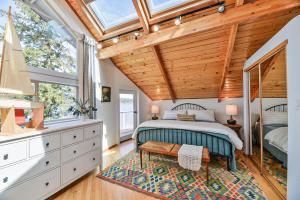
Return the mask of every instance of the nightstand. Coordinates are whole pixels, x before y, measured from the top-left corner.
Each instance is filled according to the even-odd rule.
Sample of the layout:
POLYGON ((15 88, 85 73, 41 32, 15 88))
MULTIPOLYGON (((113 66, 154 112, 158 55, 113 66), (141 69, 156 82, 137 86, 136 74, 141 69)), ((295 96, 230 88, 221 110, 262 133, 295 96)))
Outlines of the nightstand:
POLYGON ((236 132, 240 138, 241 140, 240 133, 240 128, 241 130, 242 126, 238 124, 233 125, 229 124, 222 124, 230 128, 236 132))

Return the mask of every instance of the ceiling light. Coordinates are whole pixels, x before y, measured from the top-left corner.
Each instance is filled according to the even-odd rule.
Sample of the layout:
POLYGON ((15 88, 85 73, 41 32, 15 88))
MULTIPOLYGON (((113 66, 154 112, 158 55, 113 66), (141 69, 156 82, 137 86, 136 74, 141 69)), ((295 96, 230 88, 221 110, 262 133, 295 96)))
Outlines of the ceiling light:
POLYGON ((175 24, 176 25, 180 25, 181 23, 181 16, 180 16, 176 18, 174 22, 175 24))
POLYGON ((98 43, 97 46, 98 49, 100 49, 104 46, 100 43, 98 43))
POLYGON ((153 26, 153 31, 155 32, 159 31, 160 28, 159 25, 158 26, 157 24, 153 26))
POLYGON ((116 37, 112 39, 113 43, 118 43, 119 41, 119 37, 116 37))
POLYGON ((223 4, 219 5, 219 6, 217 10, 219 13, 224 13, 225 11, 225 6, 226 5, 223 4))
POLYGON ((137 39, 140 34, 137 30, 136 32, 134 32, 135 39, 137 39))

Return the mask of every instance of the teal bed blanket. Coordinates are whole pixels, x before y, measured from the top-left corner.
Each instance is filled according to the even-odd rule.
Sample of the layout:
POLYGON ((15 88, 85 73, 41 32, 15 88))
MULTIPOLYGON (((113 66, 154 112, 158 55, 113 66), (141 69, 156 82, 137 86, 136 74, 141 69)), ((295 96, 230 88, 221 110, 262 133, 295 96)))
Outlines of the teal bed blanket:
POLYGON ((236 169, 235 151, 235 147, 230 140, 228 136, 221 134, 212 133, 208 132, 194 131, 178 129, 162 128, 150 128, 140 127, 138 131, 136 142, 136 150, 142 144, 148 141, 157 141, 178 144, 187 144, 200 146, 207 147, 211 155, 216 155, 223 156, 227 158, 228 163, 230 170, 235 171, 236 169))

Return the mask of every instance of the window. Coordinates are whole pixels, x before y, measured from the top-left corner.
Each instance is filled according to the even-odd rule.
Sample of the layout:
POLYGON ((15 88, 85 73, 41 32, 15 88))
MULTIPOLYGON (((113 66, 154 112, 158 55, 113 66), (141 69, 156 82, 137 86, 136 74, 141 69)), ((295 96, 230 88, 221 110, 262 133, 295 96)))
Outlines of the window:
POLYGON ((111 28, 122 24, 138 18, 137 14, 133 5, 132 0, 108 0, 110 1, 104 0, 97 0, 89 4, 99 19, 105 30, 106 29, 111 28))
POLYGON ((74 101, 77 97, 77 89, 76 87, 57 84, 42 83, 38 83, 38 95, 39 101, 43 102, 45 106, 45 109, 44 114, 45 120, 54 120, 67 118, 71 118, 74 116, 68 110, 71 106, 75 106, 74 101))
MULTIPOLYGON (((25 58, 36 95, 35 97, 20 97, 29 100, 37 100, 44 103, 45 107, 44 117, 46 121, 70 118, 74 116, 68 110, 74 103, 74 99, 77 99, 78 83, 76 61, 77 56, 76 47, 76 39, 70 31, 61 24, 59 18, 52 13, 45 1, 38 0, 25 2, 31 2, 30 6, 24 3, 20 0, 11 0, 13 18, 17 33, 19 37, 25 58)), ((3 36, 7 15, 9 1, 3 1, 0 5, 0 51, 2 54, 3 36)))
MULTIPOLYGON (((58 21, 53 19, 50 17, 41 16, 27 5, 19 0, 13 0, 11 5, 14 23, 16 27, 16 30, 20 39, 26 61, 28 66, 47 69, 72 74, 76 74, 76 40, 58 21)), ((7 21, 8 1, 3 1, 0 6, 0 19, 1 47, 3 42, 2 41, 5 24, 7 21)), ((1 51, 2 53, 2 46, 1 51)))
POLYGON ((187 0, 147 0, 147 3, 149 7, 151 14, 155 14, 162 11, 175 7, 184 3, 190 2, 187 0))

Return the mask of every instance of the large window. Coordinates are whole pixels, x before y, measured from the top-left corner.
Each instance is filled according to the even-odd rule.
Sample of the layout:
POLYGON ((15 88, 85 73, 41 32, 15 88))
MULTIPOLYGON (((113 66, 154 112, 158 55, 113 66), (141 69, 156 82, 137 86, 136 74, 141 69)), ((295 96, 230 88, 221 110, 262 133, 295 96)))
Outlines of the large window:
MULTIPOLYGON (((34 98, 45 104, 45 120, 53 120, 72 117, 72 113, 67 112, 69 108, 77 97, 78 86, 77 84, 76 51, 76 39, 70 31, 62 24, 57 16, 50 10, 45 1, 38 0, 34 1, 25 1, 30 3, 26 4, 19 0, 12 0, 11 2, 13 19, 23 50, 26 62, 29 68, 31 78, 35 86, 36 97, 34 98)), ((8 1, 3 1, 0 5, 0 51, 2 54, 3 36, 6 22, 7 22, 8 1)), ((28 97, 25 99, 33 99, 28 97)))

